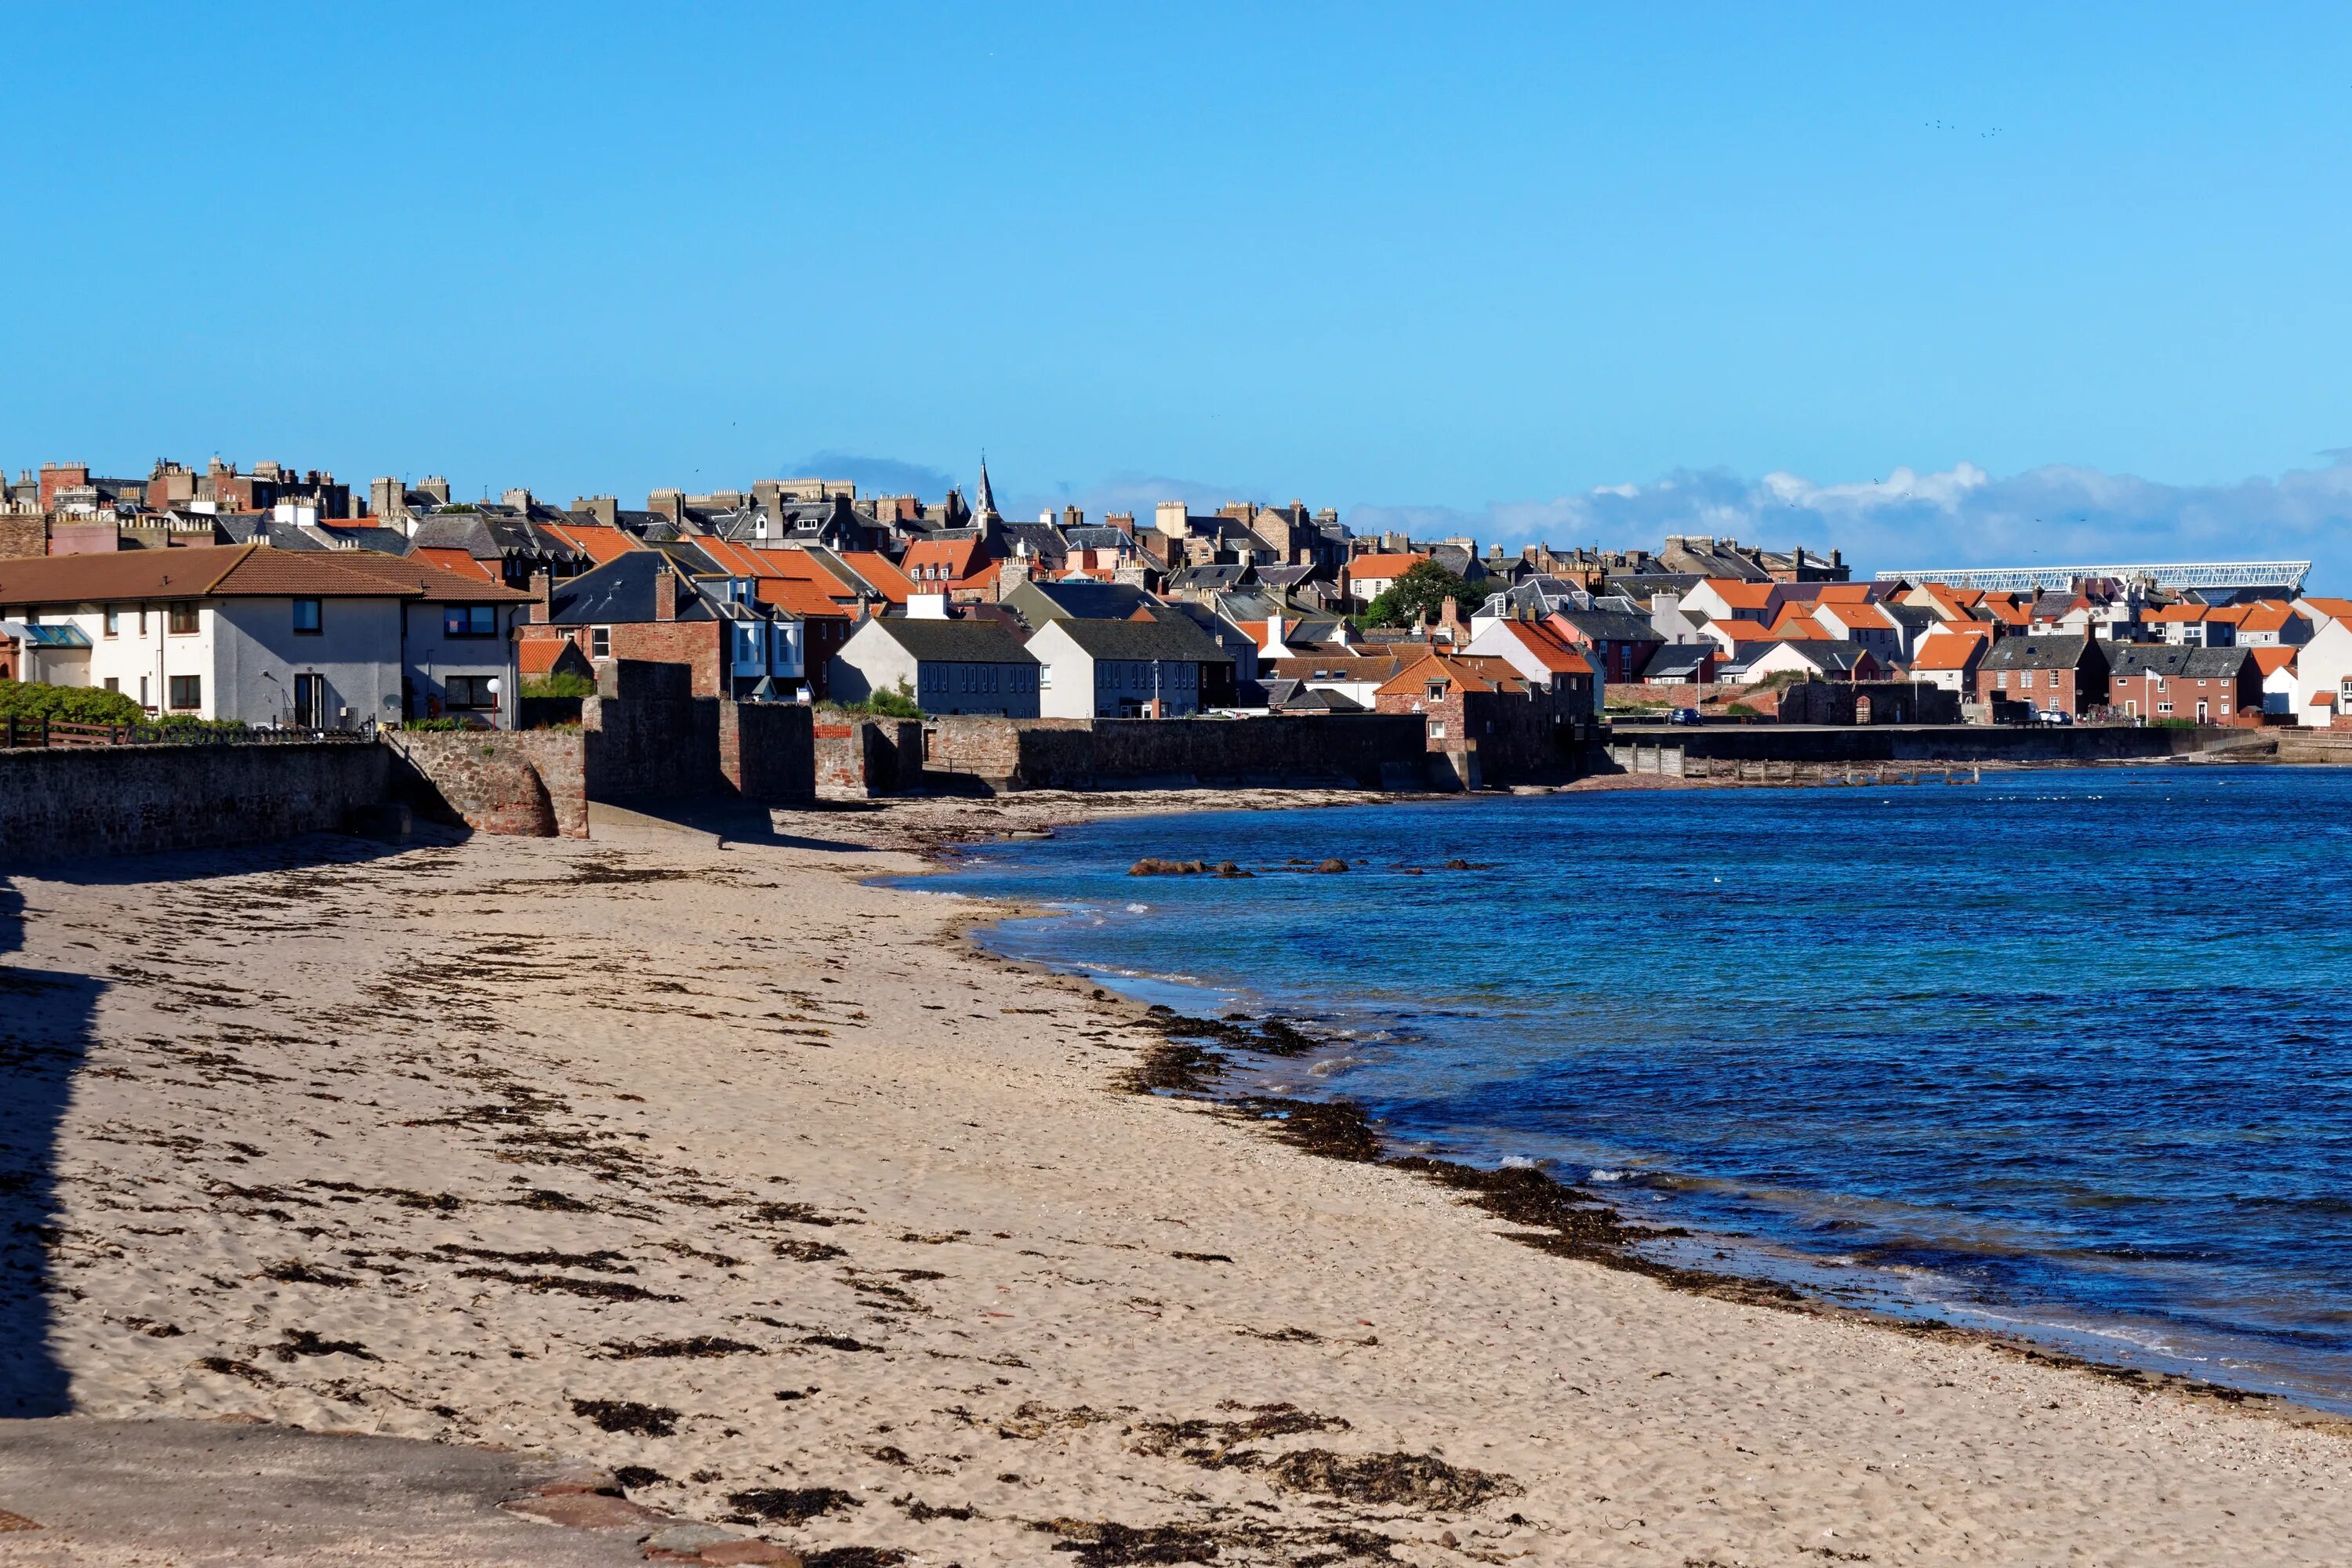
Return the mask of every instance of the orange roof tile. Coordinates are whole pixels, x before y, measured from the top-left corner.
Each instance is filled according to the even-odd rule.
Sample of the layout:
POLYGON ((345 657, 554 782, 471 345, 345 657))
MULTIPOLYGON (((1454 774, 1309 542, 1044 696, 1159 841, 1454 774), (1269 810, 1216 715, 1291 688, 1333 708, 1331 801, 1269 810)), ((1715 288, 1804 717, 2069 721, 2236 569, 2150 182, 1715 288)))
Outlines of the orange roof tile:
POLYGON ((2299 650, 2291 647, 2263 647, 2250 649, 2260 671, 2266 678, 2283 668, 2293 668, 2299 650))
POLYGON ((1711 589, 1727 604, 1736 609, 1765 609, 1769 605, 1775 584, 1754 584, 1737 579, 1706 579, 1704 585, 1711 589))
POLYGON ((1982 637, 1937 637, 1922 639, 1910 664, 1915 670, 1965 670, 1972 661, 1981 657, 1983 650, 1990 645, 1982 637))
POLYGON ((1548 627, 1535 623, 1506 620, 1497 623, 1506 632, 1516 638, 1546 668, 1557 674, 1591 674, 1594 671, 1589 660, 1571 645, 1548 627))
POLYGON ((1350 559, 1345 566, 1352 579, 1361 581, 1388 580, 1402 576, 1413 566, 1431 559, 1425 553, 1370 553, 1350 559))
POLYGON ((2352 619, 2352 600, 2336 597, 2307 597, 2301 601, 2331 620, 2352 619))
POLYGON ((891 603, 904 605, 914 585, 898 565, 878 552, 844 552, 839 555, 843 563, 856 572, 891 603))

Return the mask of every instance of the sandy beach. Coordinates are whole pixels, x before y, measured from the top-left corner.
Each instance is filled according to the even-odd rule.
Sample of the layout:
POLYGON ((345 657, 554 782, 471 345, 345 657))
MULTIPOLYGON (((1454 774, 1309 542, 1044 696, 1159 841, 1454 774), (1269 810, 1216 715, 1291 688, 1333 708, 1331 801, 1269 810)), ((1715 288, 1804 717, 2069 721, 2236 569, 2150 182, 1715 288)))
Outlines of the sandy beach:
MULTIPOLYGON (((643 1506, 788 1544, 823 1563, 2339 1563, 2352 1537, 2352 1446, 2336 1422, 2121 1382, 1979 1343, 1707 1296, 1507 1239, 1520 1227, 1410 1172, 1305 1154, 1234 1110, 1133 1090, 1130 1077, 1162 1038, 1129 1003, 985 957, 965 934, 996 912, 970 900, 867 885, 946 839, 1035 828, 1098 805, 1052 798, 783 813, 767 837, 606 821, 593 842, 489 838, 383 847, 348 839, 100 866, 82 877, 0 882, 0 1071, 9 1075, 0 1278, 6 1394, 97 1417, 219 1417, 509 1449, 603 1466, 643 1506)), ((0 1530, 0 1563, 213 1561, 0 1530)), ((1132 796, 1116 810, 1182 810, 1202 797, 1132 796)))

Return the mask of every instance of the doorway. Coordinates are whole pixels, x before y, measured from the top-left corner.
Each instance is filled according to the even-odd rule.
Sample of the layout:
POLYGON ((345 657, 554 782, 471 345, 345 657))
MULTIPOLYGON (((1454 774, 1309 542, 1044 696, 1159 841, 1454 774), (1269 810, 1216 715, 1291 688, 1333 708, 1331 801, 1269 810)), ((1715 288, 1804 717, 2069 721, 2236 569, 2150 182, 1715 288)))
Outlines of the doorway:
POLYGON ((294 721, 297 728, 316 730, 323 727, 325 695, 323 678, 316 674, 298 674, 294 679, 294 721))

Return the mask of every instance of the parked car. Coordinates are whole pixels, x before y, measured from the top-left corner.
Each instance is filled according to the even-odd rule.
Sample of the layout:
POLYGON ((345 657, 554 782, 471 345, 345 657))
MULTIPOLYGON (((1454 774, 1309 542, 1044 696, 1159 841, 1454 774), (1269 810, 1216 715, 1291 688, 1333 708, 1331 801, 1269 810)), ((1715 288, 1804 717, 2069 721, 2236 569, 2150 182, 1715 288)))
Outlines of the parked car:
POLYGON ((1698 725, 1703 721, 1699 709, 1693 707, 1675 708, 1670 713, 1668 721, 1672 725, 1698 725))
POLYGON ((2062 710, 2045 709, 2036 711, 2035 721, 2041 724, 2064 726, 2074 723, 2073 715, 2062 710))

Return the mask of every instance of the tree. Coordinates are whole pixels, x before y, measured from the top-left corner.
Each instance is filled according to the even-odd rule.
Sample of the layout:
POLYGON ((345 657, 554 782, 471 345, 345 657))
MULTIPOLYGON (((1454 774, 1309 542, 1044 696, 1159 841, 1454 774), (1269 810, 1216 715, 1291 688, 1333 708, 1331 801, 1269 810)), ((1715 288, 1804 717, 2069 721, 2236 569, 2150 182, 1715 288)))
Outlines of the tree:
POLYGON ((99 688, 68 687, 0 679, 0 715, 28 719, 47 718, 65 722, 100 725, 141 723, 147 718, 137 703, 121 693, 99 688))
POLYGON ((1433 561, 1423 561, 1412 566, 1370 603, 1360 618, 1366 626, 1399 626, 1414 624, 1437 616, 1448 596, 1460 603, 1469 593, 1465 580, 1433 561))
POLYGON ((897 719, 919 720, 924 717, 924 713, 906 680, 902 679, 894 689, 878 689, 872 693, 866 705, 866 710, 875 716, 897 719))

